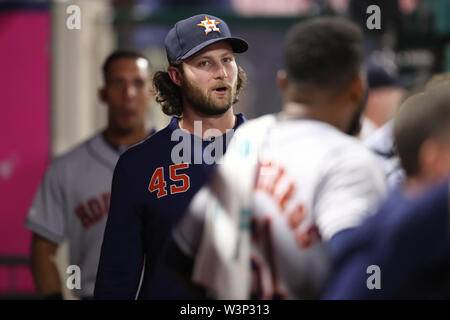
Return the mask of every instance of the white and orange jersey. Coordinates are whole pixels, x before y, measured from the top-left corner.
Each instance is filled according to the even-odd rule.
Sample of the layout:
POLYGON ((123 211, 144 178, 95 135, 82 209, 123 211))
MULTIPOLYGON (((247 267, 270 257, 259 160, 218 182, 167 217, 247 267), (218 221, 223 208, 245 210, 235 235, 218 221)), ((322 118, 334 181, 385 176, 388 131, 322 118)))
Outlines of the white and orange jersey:
POLYGON ((280 120, 273 114, 247 122, 234 136, 222 164, 218 166, 215 174, 209 185, 201 190, 191 204, 189 211, 175 232, 174 237, 180 248, 186 253, 196 257, 193 280, 211 289, 217 298, 240 298, 244 297, 268 299, 284 298, 289 299, 318 298, 329 273, 330 265, 326 242, 339 232, 358 225, 376 210, 385 190, 384 175, 373 155, 357 140, 322 122, 306 119, 280 120), (249 267, 247 258, 252 261, 246 277, 242 266, 249 267), (245 255, 245 246, 248 239, 249 255, 245 255))

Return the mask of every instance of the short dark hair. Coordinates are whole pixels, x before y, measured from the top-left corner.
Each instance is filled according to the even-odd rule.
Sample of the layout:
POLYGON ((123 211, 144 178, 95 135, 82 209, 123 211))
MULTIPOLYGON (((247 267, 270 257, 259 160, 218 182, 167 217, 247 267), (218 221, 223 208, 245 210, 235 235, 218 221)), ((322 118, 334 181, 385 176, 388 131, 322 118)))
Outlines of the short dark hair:
POLYGON ((402 166, 408 176, 414 176, 420 174, 419 156, 419 152, 422 145, 426 140, 431 138, 438 139, 450 129, 450 87, 447 85, 443 85, 412 96, 403 103, 394 121, 394 138, 402 166))
MULTIPOLYGON (((161 105, 163 113, 169 116, 180 116, 183 114, 182 97, 181 88, 172 81, 167 71, 157 71, 153 78, 153 86, 155 94, 155 100, 161 105)), ((244 70, 238 65, 238 71, 236 92, 236 96, 232 104, 239 102, 239 93, 244 86, 247 80, 247 76, 244 70)), ((171 65, 179 69, 182 75, 183 73, 183 61, 179 61, 171 64, 171 65)))
POLYGON ((289 79, 294 82, 324 89, 337 89, 348 84, 359 72, 363 62, 363 34, 360 28, 352 22, 343 18, 331 17, 325 17, 321 18, 315 18, 302 22, 298 23, 291 28, 286 37, 284 54, 285 66, 289 79))
POLYGON ((446 73, 441 73, 435 74, 431 77, 425 85, 425 91, 426 91, 440 85, 445 84, 450 84, 450 72, 444 72, 446 73))
POLYGON ((128 58, 137 59, 141 58, 146 60, 148 63, 149 73, 151 70, 151 64, 149 60, 146 56, 139 52, 131 50, 117 50, 113 52, 112 52, 105 60, 102 67, 102 71, 105 84, 107 79, 107 74, 109 70, 111 63, 116 60, 123 58, 128 58))

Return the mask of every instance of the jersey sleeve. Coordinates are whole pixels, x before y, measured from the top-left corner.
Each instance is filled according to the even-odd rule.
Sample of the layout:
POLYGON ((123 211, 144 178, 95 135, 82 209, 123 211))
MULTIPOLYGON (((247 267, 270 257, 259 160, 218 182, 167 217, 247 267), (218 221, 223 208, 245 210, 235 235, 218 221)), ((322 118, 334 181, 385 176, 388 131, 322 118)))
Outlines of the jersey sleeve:
POLYGON ((318 184, 314 201, 314 209, 316 222, 321 234, 322 238, 326 241, 330 240, 332 236, 341 231, 350 228, 360 225, 364 220, 375 212, 382 198, 384 197, 386 186, 385 178, 382 170, 379 166, 374 157, 369 151, 361 146, 354 146, 352 150, 344 150, 342 153, 335 149, 332 157, 326 157, 327 162, 324 166, 324 173, 321 180, 318 184))
POLYGON ((192 258, 194 257, 200 245, 201 237, 204 224, 206 208, 208 201, 212 196, 209 188, 205 186, 198 192, 191 202, 188 210, 183 218, 174 230, 173 233, 173 239, 178 248, 186 255, 192 258))
POLYGON ((60 243, 64 240, 66 233, 66 209, 63 178, 63 171, 62 164, 57 158, 49 167, 41 184, 34 198, 25 222, 25 227, 37 234, 55 243, 60 243))
POLYGON ((110 209, 104 234, 100 258, 97 275, 94 295, 96 299, 135 299, 137 295, 144 260, 142 231, 143 233, 142 218, 133 199, 133 185, 127 172, 122 158, 120 158, 116 166, 113 177, 110 204, 110 209))

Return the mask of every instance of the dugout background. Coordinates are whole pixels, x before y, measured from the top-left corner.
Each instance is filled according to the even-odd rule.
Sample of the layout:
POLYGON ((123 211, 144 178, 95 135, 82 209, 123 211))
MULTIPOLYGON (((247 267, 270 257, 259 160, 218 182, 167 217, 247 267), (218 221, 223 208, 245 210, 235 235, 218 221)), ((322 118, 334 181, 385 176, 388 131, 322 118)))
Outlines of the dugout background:
MULTIPOLYGON (((51 158, 66 151, 91 135, 106 124, 106 108, 98 101, 97 90, 101 84, 101 64, 110 51, 116 48, 129 48, 141 50, 149 56, 155 70, 166 69, 166 59, 163 44, 164 38, 170 28, 177 20, 201 13, 215 14, 227 21, 233 34, 245 38, 249 43, 249 51, 237 57, 238 61, 248 73, 248 83, 235 110, 244 113, 249 118, 280 110, 281 100, 275 81, 276 71, 282 67, 281 54, 284 34, 293 23, 318 15, 340 15, 349 17, 360 24, 366 32, 366 57, 396 67, 412 88, 421 86, 433 72, 450 71, 450 0, 218 0, 214 1, 196 0, 58 0, 10 1, 0 0, 0 106, 1 110, 0 125, 0 199, 3 205, 0 211, 0 298, 34 298, 35 294, 28 266, 30 233, 22 226, 26 213, 51 158), (366 9, 371 3, 381 7, 381 30, 369 30, 365 27, 368 16, 366 9), (73 4, 79 6, 81 11, 81 30, 69 30, 66 25, 68 16, 67 7, 73 4)), ((159 128, 166 125, 169 118, 163 115, 158 105, 153 105, 147 119, 159 128)), ((57 258, 62 275, 67 276, 64 272, 67 258, 67 250, 65 245, 57 258)), ((66 297, 72 297, 67 290, 66 297)))

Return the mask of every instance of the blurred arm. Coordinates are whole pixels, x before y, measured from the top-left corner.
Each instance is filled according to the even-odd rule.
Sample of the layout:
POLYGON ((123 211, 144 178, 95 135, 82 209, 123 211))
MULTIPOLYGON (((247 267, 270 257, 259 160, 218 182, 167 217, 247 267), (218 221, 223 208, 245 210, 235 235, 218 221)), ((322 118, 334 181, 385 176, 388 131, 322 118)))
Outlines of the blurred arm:
POLYGON ((143 227, 140 214, 135 206, 134 197, 135 191, 124 167, 122 158, 120 158, 116 166, 113 178, 109 213, 105 230, 101 251, 94 293, 95 299, 113 299, 134 300, 137 296, 144 260, 143 235, 143 227))
POLYGON ((31 253, 31 268, 36 287, 39 295, 43 297, 47 297, 51 295, 61 294, 62 290, 61 281, 55 264, 53 261, 53 256, 55 255, 58 245, 42 237, 35 233, 33 233, 31 253))

